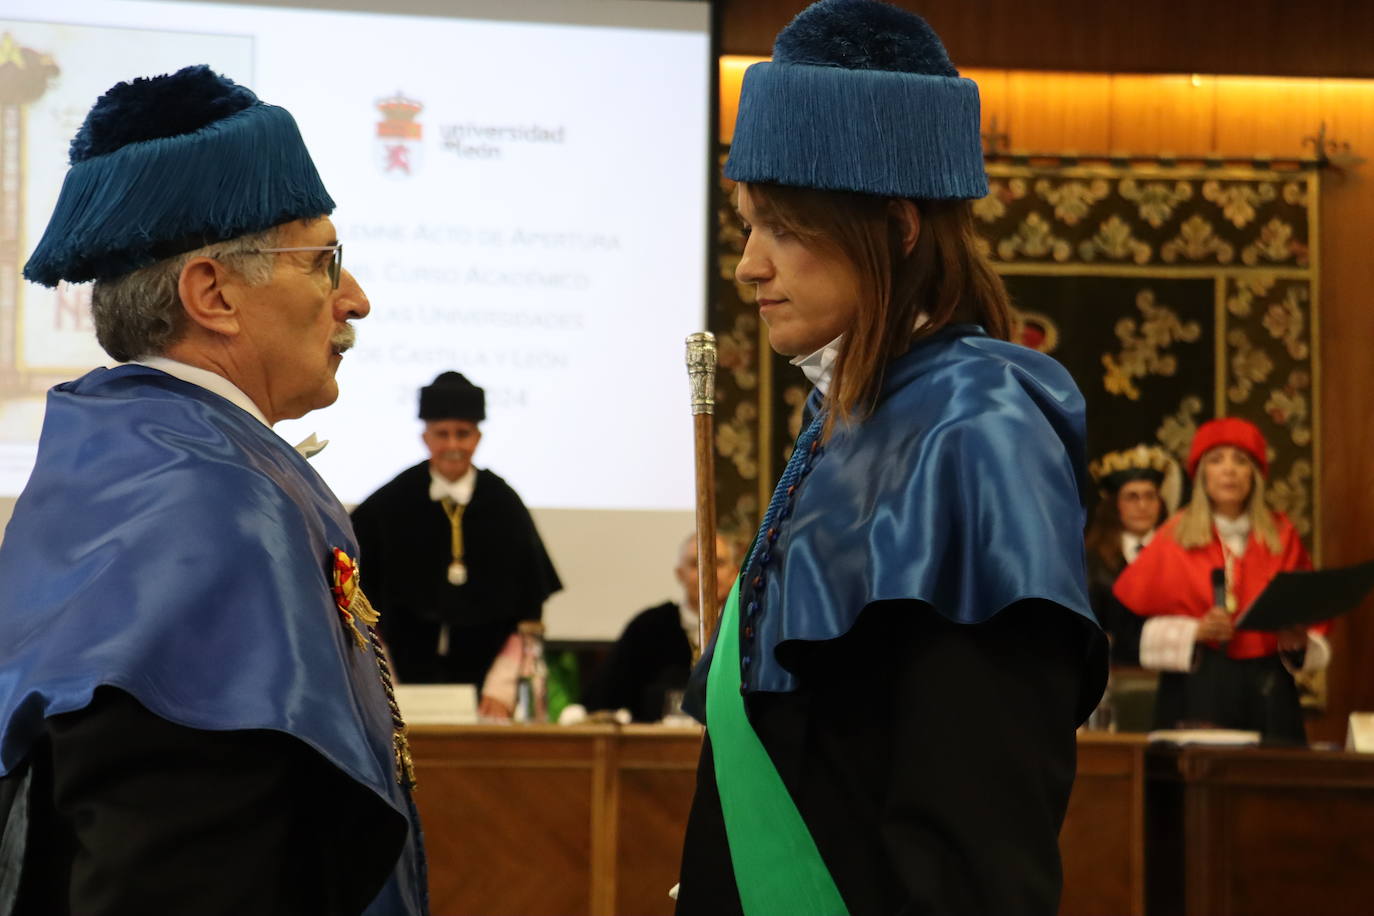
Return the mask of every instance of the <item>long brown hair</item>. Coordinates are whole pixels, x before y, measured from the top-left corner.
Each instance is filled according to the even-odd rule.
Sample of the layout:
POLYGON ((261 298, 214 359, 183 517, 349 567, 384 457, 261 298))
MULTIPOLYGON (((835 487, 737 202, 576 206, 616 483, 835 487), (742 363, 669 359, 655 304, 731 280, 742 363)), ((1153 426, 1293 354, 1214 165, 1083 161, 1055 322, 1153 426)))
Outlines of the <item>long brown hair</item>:
POLYGON ((1126 565, 1122 550, 1122 534, 1124 529, 1121 523, 1119 510, 1114 495, 1104 491, 1095 507, 1085 535, 1085 547, 1089 556, 1096 556, 1108 570, 1114 573, 1118 572, 1126 565))
POLYGON ((907 351, 914 342, 954 323, 979 323, 993 338, 1008 339, 1010 330, 1009 295, 978 245, 970 201, 913 201, 920 216, 919 234, 910 255, 903 253, 903 225, 888 197, 767 184, 739 184, 740 193, 749 195, 754 209, 771 223, 794 234, 802 243, 844 257, 854 265, 860 280, 861 300, 853 326, 846 330, 827 396, 827 437, 836 421, 848 424, 864 420, 876 406, 887 364, 907 351), (915 322, 923 312, 927 319, 918 329, 915 322))

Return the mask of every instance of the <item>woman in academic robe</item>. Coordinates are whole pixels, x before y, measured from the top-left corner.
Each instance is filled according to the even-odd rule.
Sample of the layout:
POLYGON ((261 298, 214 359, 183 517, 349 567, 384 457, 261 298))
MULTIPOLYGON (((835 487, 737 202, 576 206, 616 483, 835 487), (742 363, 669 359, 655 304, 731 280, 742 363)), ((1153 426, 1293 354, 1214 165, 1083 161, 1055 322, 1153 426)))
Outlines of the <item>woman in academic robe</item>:
POLYGON ((1123 607, 1111 592, 1117 578, 1150 541, 1159 525, 1177 508, 1181 493, 1181 472, 1176 461, 1160 447, 1141 444, 1129 449, 1107 453, 1089 465, 1089 472, 1098 485, 1099 497, 1086 533, 1089 596, 1094 613, 1111 640, 1111 659, 1115 665, 1138 666, 1139 637, 1143 620, 1123 607))
POLYGON ((1070 376, 1052 358, 1009 342, 1009 296, 979 248, 970 202, 986 195, 976 83, 959 77, 933 30, 915 14, 868 0, 826 0, 805 10, 779 35, 772 60, 748 70, 726 175, 739 183, 734 200, 748 234, 735 279, 752 289, 773 350, 792 357, 814 386, 796 443, 715 635, 690 681, 684 708, 708 725, 682 859, 678 914, 832 916, 843 913, 1054 914, 1062 879, 1057 840, 1075 771, 1075 729, 1096 705, 1106 680, 1106 642, 1088 606, 1083 555, 1084 403, 1070 376))
POLYGON ((1284 514, 1266 506, 1267 445, 1259 428, 1239 418, 1223 418, 1200 425, 1191 445, 1187 468, 1194 481, 1190 503, 1161 527, 1152 541, 1118 579, 1113 592, 1122 604, 1145 619, 1140 642, 1140 664, 1161 671, 1155 714, 1155 728, 1215 727, 1257 731, 1269 742, 1305 743, 1305 733, 1294 672, 1324 669, 1330 658, 1325 625, 1267 633, 1236 628, 1235 621, 1279 572, 1311 569, 1311 562, 1296 530, 1284 514))

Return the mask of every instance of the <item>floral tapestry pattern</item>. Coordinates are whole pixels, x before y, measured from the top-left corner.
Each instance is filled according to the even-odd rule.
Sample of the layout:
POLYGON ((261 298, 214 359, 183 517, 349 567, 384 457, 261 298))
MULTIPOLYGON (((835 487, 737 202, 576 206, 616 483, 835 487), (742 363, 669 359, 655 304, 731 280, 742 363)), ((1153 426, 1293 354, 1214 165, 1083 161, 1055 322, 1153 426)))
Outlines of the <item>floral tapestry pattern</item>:
POLYGON ((990 254, 1021 308, 1049 318, 1059 333, 1052 353, 1071 370, 1089 403, 1089 458, 1140 442, 1159 444, 1184 458, 1195 426, 1212 416, 1237 415, 1259 424, 1270 444, 1272 475, 1269 500, 1289 515, 1311 546, 1315 530, 1313 316, 1316 172, 1227 168, 1080 166, 1036 167, 1010 162, 989 163, 993 206, 980 201, 976 214, 990 254), (1007 193, 1012 186, 1029 190, 1017 196, 1007 193))
MULTIPOLYGON (((1179 167, 1156 165, 1051 165, 997 159, 989 162, 989 194, 972 205, 982 248, 1007 283, 1016 306, 1014 333, 1019 342, 1051 354, 1070 370, 1088 402, 1089 458, 1139 443, 1157 444, 1184 459, 1197 425, 1215 416, 1238 415, 1259 425, 1270 445, 1269 502, 1289 515, 1312 549, 1317 527, 1314 346, 1317 172, 1234 167, 1179 167)), ((770 352, 752 304, 753 292, 732 281, 744 241, 726 193, 721 193, 719 251, 720 278, 711 319, 732 367, 718 382, 717 432, 720 518, 746 541, 796 436, 808 386, 798 370, 770 352)))

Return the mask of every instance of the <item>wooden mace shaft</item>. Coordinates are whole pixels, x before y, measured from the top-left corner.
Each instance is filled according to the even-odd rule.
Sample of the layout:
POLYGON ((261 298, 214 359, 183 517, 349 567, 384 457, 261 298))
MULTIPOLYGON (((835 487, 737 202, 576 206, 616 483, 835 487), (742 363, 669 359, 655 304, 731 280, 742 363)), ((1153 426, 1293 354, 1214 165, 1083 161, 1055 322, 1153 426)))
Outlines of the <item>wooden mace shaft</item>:
POLYGON ((704 331, 690 334, 686 341, 686 360, 691 396, 691 410, 694 421, 694 440, 696 503, 697 589, 699 616, 699 640, 694 656, 694 662, 716 629, 719 610, 717 606, 715 482, 714 477, 714 403, 717 350, 714 335, 704 331))
POLYGON ((695 443, 697 561, 698 576, 699 640, 695 656, 699 656, 716 629, 720 609, 717 605, 717 581, 715 484, 714 475, 714 423, 712 414, 702 413, 694 415, 695 443))

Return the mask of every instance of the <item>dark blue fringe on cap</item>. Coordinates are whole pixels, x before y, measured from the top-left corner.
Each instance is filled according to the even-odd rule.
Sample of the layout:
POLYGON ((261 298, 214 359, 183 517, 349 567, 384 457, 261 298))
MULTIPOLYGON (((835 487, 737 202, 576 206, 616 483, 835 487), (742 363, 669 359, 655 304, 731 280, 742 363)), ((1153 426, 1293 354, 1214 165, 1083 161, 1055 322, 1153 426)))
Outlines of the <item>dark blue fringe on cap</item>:
POLYGON ((320 178, 292 116, 283 108, 262 103, 252 92, 198 65, 172 75, 118 84, 96 103, 72 145, 72 162, 48 226, 24 269, 25 278, 48 287, 117 277, 170 256, 295 220, 329 214, 335 206, 320 178))
POLYGON ((772 61, 751 66, 745 74, 735 132, 724 174, 732 180, 864 193, 915 199, 979 199, 988 193, 981 140, 979 95, 975 82, 959 77, 938 37, 919 16, 874 0, 822 0, 803 11, 777 36, 772 61))

